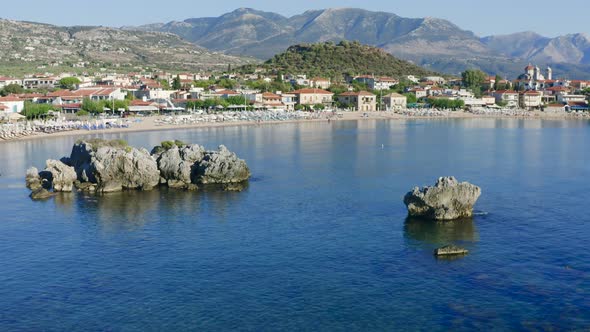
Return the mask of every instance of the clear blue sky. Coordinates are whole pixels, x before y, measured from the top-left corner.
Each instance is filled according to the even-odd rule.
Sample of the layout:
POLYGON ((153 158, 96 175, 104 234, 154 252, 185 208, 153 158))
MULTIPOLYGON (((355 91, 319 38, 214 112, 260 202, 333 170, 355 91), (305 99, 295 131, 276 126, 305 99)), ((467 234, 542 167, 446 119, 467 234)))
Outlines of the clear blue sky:
POLYGON ((577 32, 590 32, 590 0, 571 0, 559 2, 547 0, 524 1, 504 0, 487 1, 475 0, 364 0, 304 0, 294 1, 272 0, 251 1, 233 0, 202 1, 180 0, 103 0, 97 1, 75 0, 20 0, 5 4, 0 12, 0 17, 18 20, 24 20, 62 25, 99 25, 112 26, 135 25, 185 19, 194 17, 217 16, 240 7, 249 7, 261 10, 275 12, 287 16, 298 14, 306 10, 336 7, 351 7, 390 12, 406 17, 422 17, 429 16, 448 19, 464 29, 470 30, 481 36, 492 34, 503 34, 522 31, 534 31, 547 36, 552 36, 577 32))

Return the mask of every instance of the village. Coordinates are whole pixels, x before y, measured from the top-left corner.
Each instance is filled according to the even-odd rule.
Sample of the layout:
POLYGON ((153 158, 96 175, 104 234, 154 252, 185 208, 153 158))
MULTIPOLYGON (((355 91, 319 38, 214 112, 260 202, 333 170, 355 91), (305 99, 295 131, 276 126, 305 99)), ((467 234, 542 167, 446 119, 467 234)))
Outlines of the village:
POLYGON ((370 112, 382 111, 397 112, 409 112, 420 109, 455 110, 490 110, 507 109, 523 111, 539 111, 551 113, 588 111, 588 99, 590 88, 590 81, 580 80, 554 79, 551 67, 543 71, 539 68, 529 64, 522 74, 514 80, 503 79, 498 76, 483 76, 475 71, 480 77, 474 80, 467 71, 462 78, 447 78, 440 76, 417 77, 410 75, 400 78, 382 77, 369 74, 345 77, 340 81, 333 81, 327 78, 284 74, 267 75, 260 70, 250 74, 232 73, 175 73, 163 72, 74 74, 66 73, 55 75, 49 73, 27 75, 23 77, 0 77, 0 113, 3 121, 49 117, 58 115, 70 119, 85 116, 109 115, 118 117, 205 112, 260 110, 301 111, 319 111, 328 110, 370 112))

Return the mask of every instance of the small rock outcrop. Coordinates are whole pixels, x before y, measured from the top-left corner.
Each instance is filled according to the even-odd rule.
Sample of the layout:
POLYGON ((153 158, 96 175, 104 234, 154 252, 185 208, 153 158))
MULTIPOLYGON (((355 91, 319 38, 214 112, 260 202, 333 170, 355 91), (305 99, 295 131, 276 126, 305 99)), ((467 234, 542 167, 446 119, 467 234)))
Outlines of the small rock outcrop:
POLYGON ((467 182, 460 183, 453 177, 440 177, 434 187, 428 187, 420 188, 416 187, 405 195, 404 202, 407 207, 410 216, 415 217, 419 217, 442 221, 446 221, 473 216, 473 207, 481 194, 481 188, 467 182))
POLYGON ((38 174, 43 180, 46 184, 45 187, 49 189, 53 189, 54 192, 71 192, 73 188, 73 185, 77 178, 76 172, 73 167, 67 165, 60 161, 50 159, 46 161, 46 169, 38 174))
POLYGON ((448 245, 434 250, 434 255, 437 256, 451 256, 464 255, 468 254, 469 251, 466 249, 452 245, 448 245))
POLYGON ((193 182, 205 184, 226 184, 243 182, 249 179, 251 175, 250 171, 245 161, 237 157, 235 153, 230 152, 224 145, 219 146, 218 151, 210 151, 206 152, 203 158, 198 164, 195 170, 194 178, 193 182))
POLYGON ((25 179, 27 188, 33 191, 35 191, 41 188, 42 188, 42 180, 40 176, 39 177, 39 172, 37 168, 33 167, 32 167, 27 170, 25 179))

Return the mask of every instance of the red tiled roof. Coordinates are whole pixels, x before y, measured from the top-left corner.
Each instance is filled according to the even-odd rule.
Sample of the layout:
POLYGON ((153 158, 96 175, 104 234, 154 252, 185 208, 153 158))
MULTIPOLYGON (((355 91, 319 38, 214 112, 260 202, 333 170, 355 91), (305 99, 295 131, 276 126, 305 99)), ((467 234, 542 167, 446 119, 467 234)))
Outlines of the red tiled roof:
POLYGON ((325 90, 319 89, 313 89, 310 88, 306 89, 302 89, 291 92, 294 94, 328 94, 333 95, 333 93, 325 90))
POLYGON ((222 95, 239 95, 239 93, 236 93, 238 92, 231 90, 229 90, 225 89, 227 90, 223 90, 216 92, 215 93, 215 94, 222 95))
POLYGON ((517 94, 519 93, 513 90, 499 90, 495 92, 498 94, 517 94))
POLYGON ((375 96, 375 95, 369 92, 365 91, 353 92, 354 91, 349 91, 341 94, 338 96, 375 96))
POLYGON ((266 92, 262 94, 262 97, 268 99, 279 99, 282 97, 278 95, 273 93, 267 92, 266 92))
POLYGON ((530 91, 527 91, 520 94, 524 95, 537 96, 541 95, 541 93, 536 91, 528 90, 530 91))
POLYGON ((25 101, 21 99, 13 96, 9 96, 5 97, 0 97, 0 102, 14 102, 25 101))

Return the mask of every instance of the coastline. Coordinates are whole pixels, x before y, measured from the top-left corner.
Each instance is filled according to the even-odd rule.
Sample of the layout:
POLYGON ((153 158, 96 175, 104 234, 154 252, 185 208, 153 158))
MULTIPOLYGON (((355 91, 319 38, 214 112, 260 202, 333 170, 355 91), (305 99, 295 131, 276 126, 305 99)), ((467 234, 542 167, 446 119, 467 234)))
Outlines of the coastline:
POLYGON ((267 121, 263 122, 243 121, 219 122, 209 122, 189 124, 173 125, 160 125, 156 124, 157 120, 167 117, 162 115, 142 118, 143 122, 135 123, 131 128, 118 128, 95 130, 79 130, 65 131, 47 134, 45 133, 38 133, 34 135, 24 136, 8 140, 0 140, 0 144, 26 140, 32 140, 45 138, 71 136, 82 137, 89 135, 127 133, 157 131, 168 131, 185 129, 242 126, 271 125, 278 124, 337 121, 380 120, 402 120, 425 119, 459 119, 463 118, 472 119, 511 119, 534 120, 590 120, 587 118, 578 118, 558 113, 555 114, 536 111, 532 112, 530 116, 514 116, 491 114, 475 114, 462 111, 456 111, 450 112, 448 116, 407 116, 399 113, 383 112, 366 112, 368 117, 363 116, 364 112, 343 112, 342 118, 328 117, 316 119, 303 119, 279 121, 267 121))

